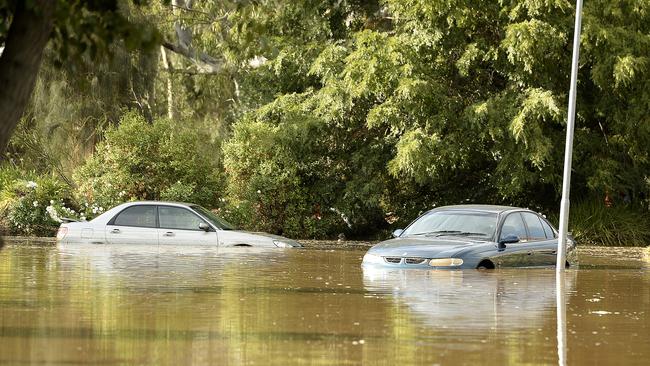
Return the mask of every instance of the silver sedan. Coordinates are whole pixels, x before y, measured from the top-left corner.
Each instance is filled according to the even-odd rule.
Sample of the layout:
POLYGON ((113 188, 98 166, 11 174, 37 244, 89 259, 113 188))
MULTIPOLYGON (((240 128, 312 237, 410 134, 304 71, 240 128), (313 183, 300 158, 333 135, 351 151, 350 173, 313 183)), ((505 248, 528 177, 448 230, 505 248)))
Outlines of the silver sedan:
POLYGON ((115 244, 178 245, 210 245, 222 247, 240 246, 245 247, 277 247, 282 248, 301 247, 301 244, 293 240, 276 235, 238 230, 234 226, 203 207, 187 203, 151 201, 138 201, 118 205, 90 221, 68 222, 61 224, 57 234, 57 242, 59 246, 75 244, 115 244))

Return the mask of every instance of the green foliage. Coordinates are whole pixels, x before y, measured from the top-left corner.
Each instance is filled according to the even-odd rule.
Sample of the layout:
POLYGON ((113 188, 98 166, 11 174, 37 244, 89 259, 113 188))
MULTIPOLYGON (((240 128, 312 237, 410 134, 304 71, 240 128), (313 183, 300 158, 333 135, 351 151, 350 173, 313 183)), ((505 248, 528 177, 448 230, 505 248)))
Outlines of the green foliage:
POLYGON ((327 177, 329 161, 325 147, 317 141, 325 134, 323 122, 312 118, 304 118, 304 114, 298 109, 288 110, 284 108, 300 97, 288 97, 276 103, 283 105, 277 109, 270 107, 258 116, 251 116, 235 124, 233 136, 224 147, 224 166, 228 179, 228 191, 230 198, 230 206, 235 206, 236 214, 227 216, 238 223, 256 230, 275 232, 294 237, 320 237, 331 236, 343 229, 344 222, 329 209, 336 202, 327 184, 318 184, 327 177), (286 120, 278 126, 274 122, 279 117, 275 113, 281 114, 286 120))
MULTIPOLYGON (((160 43, 160 35, 153 26, 145 22, 140 22, 129 15, 129 3, 116 0, 58 0, 54 18, 53 45, 61 65, 72 59, 86 57, 97 58, 111 53, 110 46, 117 41, 122 41, 129 50, 141 49, 151 49, 160 43)), ((145 1, 135 0, 131 2, 137 6, 145 1)))
POLYGON ((66 184, 51 176, 38 176, 33 180, 15 179, 2 187, 0 209, 8 222, 4 222, 13 234, 46 236, 53 235, 59 225, 49 210, 55 205, 61 207, 71 200, 71 190, 66 184))
MULTIPOLYGON (((318 78, 320 86, 305 80, 298 94, 286 92, 236 124, 234 138, 227 143, 225 151, 228 167, 230 193, 234 198, 256 202, 256 189, 281 184, 286 193, 272 195, 280 208, 292 203, 304 208, 309 200, 319 205, 349 208, 346 213, 355 222, 373 222, 373 230, 383 227, 382 216, 395 216, 400 221, 436 204, 479 201, 555 209, 559 196, 564 136, 564 123, 573 18, 572 4, 566 1, 520 1, 495 3, 468 1, 442 2, 388 0, 383 3, 393 19, 388 32, 384 26, 350 29, 346 39, 329 39, 317 56, 310 45, 302 47, 301 64, 311 60, 308 74, 318 78), (350 207, 345 200, 305 199, 309 197, 363 197, 363 214, 350 207), (309 148, 287 130, 301 129, 309 142, 309 148), (261 153, 237 150, 248 143, 255 147, 268 146, 261 153), (319 154, 332 159, 331 165, 318 164, 319 154), (352 168, 342 174, 336 170, 339 165, 352 168), (319 177, 315 182, 303 177, 307 175, 319 177), (354 181, 363 174, 363 185, 354 181)), ((641 29, 646 29, 648 12, 635 7, 629 12, 613 11, 630 7, 629 1, 615 4, 588 3, 585 12, 585 30, 575 151, 574 191, 579 194, 619 191, 635 192, 634 200, 640 200, 647 187, 649 129, 645 80, 646 59, 641 47, 650 41, 641 29), (629 45, 610 36, 617 35, 634 42, 629 45), (628 21, 636 30, 621 28, 628 21), (602 44, 615 44, 613 53, 602 44)), ((284 60, 283 51, 296 49, 276 40, 280 55, 268 63, 276 65, 284 60)), ((265 228, 278 231, 288 219, 269 214, 279 221, 265 228)), ((294 82, 304 75, 303 67, 290 71, 294 82)), ((303 219, 315 210, 302 209, 303 219)), ((306 36, 308 31, 285 38, 306 36)))
POLYGON ((84 200, 105 207, 110 207, 124 201, 141 199, 156 200, 162 199, 193 202, 215 208, 222 193, 222 187, 218 170, 219 161, 215 152, 219 148, 208 135, 190 125, 162 119, 149 123, 137 113, 130 112, 123 116, 119 125, 108 129, 105 134, 105 140, 97 144, 96 151, 76 173, 74 177, 79 187, 78 194, 84 200))
MULTIPOLYGON (((244 227, 299 237, 330 237, 342 232, 354 236, 368 236, 408 222, 424 210, 437 205, 468 202, 500 203, 533 207, 549 212, 557 210, 560 191, 574 10, 568 0, 458 1, 399 0, 361 1, 221 0, 195 3, 193 9, 173 9, 166 3, 113 7, 113 2, 73 2, 60 8, 74 12, 85 7, 88 15, 68 22, 64 30, 74 36, 70 51, 83 56, 60 70, 52 67, 62 48, 54 48, 37 85, 35 98, 14 142, 13 162, 23 169, 65 175, 76 170, 80 201, 104 207, 129 199, 188 200, 219 208, 222 215, 244 227), (167 41, 175 38, 175 24, 192 27, 192 48, 224 60, 223 70, 215 75, 192 75, 160 68, 158 54, 128 51, 130 46, 158 37, 143 31, 142 39, 111 46, 114 57, 106 63, 92 65, 90 55, 100 52, 101 41, 113 39, 97 29, 129 30, 120 19, 104 24, 101 15, 116 11, 136 23, 157 25, 167 41), (167 111, 169 94, 180 122, 159 119, 167 111), (99 43, 74 38, 85 23, 99 43), (83 168, 77 167, 101 140, 83 168), (138 110, 145 119, 130 112, 121 119, 124 110, 138 110), (223 137, 224 147, 206 141, 223 137), (225 176, 220 175, 222 153, 225 176)), ((579 197, 626 192, 636 205, 646 201, 650 191, 650 80, 647 76, 650 39, 650 9, 646 2, 596 0, 585 4, 579 77, 572 192, 579 197)), ((191 62, 171 55, 175 65, 192 67, 191 62)))
POLYGON ((650 246, 650 215, 646 208, 623 204, 606 207, 602 200, 593 198, 576 202, 571 205, 570 214, 569 230, 573 235, 579 245, 620 246, 650 246))

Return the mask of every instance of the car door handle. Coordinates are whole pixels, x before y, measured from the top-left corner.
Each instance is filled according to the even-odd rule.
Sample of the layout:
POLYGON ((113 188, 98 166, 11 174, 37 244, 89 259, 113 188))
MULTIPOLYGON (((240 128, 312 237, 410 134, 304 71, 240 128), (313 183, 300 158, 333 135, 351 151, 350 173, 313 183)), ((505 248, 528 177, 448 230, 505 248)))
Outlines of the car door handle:
POLYGON ((172 232, 165 232, 163 235, 163 236, 170 237, 174 236, 174 233, 172 232))
POLYGON ((110 233, 116 234, 120 233, 120 230, 118 229, 114 229, 110 231, 112 232, 110 233))

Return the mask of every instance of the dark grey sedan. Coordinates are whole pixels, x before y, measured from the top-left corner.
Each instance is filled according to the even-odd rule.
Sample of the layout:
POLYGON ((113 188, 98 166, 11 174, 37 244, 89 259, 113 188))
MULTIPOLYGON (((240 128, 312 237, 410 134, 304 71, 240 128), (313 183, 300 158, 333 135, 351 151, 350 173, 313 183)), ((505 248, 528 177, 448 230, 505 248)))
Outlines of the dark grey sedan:
MULTIPOLYGON (((396 230, 393 234, 395 238, 379 243, 371 248, 363 258, 363 266, 379 266, 397 268, 491 269, 501 267, 528 267, 555 266, 558 237, 557 231, 545 218, 530 210, 514 207, 486 205, 459 205, 440 207, 427 212, 415 220, 404 230, 396 230)), ((567 267, 575 258, 575 242, 569 237, 567 244, 567 267)))

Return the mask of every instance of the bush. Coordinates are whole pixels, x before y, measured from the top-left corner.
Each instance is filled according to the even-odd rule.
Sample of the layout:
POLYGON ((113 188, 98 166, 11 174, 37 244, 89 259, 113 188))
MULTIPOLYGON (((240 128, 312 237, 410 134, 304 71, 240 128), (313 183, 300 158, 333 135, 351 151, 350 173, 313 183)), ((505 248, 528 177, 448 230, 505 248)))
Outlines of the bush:
MULTIPOLYGON (((630 205, 616 205, 612 207, 606 207, 599 199, 590 199, 573 203, 570 209, 569 228, 579 245, 616 246, 645 246, 650 245, 650 214, 646 209, 630 205)), ((557 223, 557 217, 553 217, 557 223)))
POLYGON ((69 187, 58 179, 51 176, 39 176, 32 180, 25 180, 19 179, 4 183, 2 191, 4 216, 7 220, 3 224, 8 226, 11 234, 45 236, 50 236, 55 233, 60 223, 56 212, 61 211, 65 212, 64 207, 72 202, 72 195, 69 187))
POLYGON ((79 200, 94 203, 96 207, 111 207, 122 202, 132 200, 168 200, 193 202, 213 208, 218 205, 222 187, 219 169, 219 146, 211 141, 210 136, 185 124, 162 119, 149 123, 140 114, 128 113, 123 116, 119 125, 106 131, 104 140, 97 145, 96 151, 75 174, 74 178, 79 187, 79 200))
POLYGON ((244 118, 234 125, 233 135, 224 145, 224 166, 227 177, 229 205, 224 217, 250 229, 270 232, 297 238, 316 238, 335 237, 343 231, 350 236, 366 235, 388 224, 384 221, 379 197, 383 194, 383 178, 379 168, 381 159, 374 155, 370 158, 368 150, 376 147, 351 135, 358 132, 331 126, 323 119, 306 114, 303 107, 288 96, 244 118))

